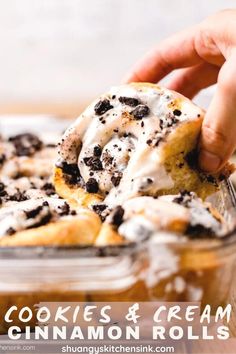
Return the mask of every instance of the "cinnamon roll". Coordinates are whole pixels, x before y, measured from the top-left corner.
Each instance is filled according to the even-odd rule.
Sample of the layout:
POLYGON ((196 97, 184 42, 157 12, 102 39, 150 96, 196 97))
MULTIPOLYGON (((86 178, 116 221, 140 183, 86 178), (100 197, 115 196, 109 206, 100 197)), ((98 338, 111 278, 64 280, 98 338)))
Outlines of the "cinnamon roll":
POLYGON ((28 200, 20 202, 16 204, 4 207, 0 209, 0 246, 25 246, 70 245, 88 245, 93 244, 101 226, 101 222, 98 216, 91 210, 83 208, 72 208, 65 200, 48 197, 28 200))
POLYGON ((33 176, 42 177, 40 178, 51 176, 52 172, 53 161, 56 157, 55 143, 46 143, 39 136, 29 133, 23 133, 25 134, 20 134, 6 138, 1 137, 0 142, 0 179, 2 176, 14 179, 24 176, 30 177, 33 176))
POLYGON ((96 240, 96 245, 101 246, 109 244, 118 244, 134 242, 140 242, 149 239, 156 242, 180 242, 189 239, 214 238, 221 237, 227 230, 226 223, 222 217, 209 203, 205 203, 192 192, 184 191, 176 195, 169 195, 161 196, 156 199, 152 197, 138 197, 128 200, 122 206, 117 206, 106 219, 96 240))
POLYGON ((59 159, 56 164, 54 182, 57 193, 64 198, 74 198, 82 205, 99 209, 104 208, 111 209, 118 205, 122 205, 126 200, 140 196, 156 196, 168 194, 175 194, 184 189, 195 192, 204 199, 209 195, 217 190, 220 178, 225 178, 223 173, 219 176, 209 176, 199 171, 196 162, 196 147, 204 114, 204 111, 195 105, 191 101, 179 94, 153 84, 141 83, 134 83, 113 88, 90 105, 64 134, 59 145, 59 159))
POLYGON ((52 183, 52 176, 53 164, 56 157, 56 145, 54 136, 50 136, 47 142, 45 141, 35 134, 26 133, 13 136, 0 138, 0 205, 1 207, 14 204, 28 199, 45 197, 50 196, 56 196, 56 192, 53 184, 52 183))

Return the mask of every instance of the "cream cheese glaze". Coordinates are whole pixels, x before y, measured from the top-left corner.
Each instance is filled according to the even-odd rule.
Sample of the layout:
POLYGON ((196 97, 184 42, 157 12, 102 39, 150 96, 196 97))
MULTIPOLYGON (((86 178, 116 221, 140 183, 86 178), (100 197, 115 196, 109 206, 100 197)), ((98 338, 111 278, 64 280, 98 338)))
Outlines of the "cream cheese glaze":
POLYGON ((144 194, 152 194, 161 189, 171 189, 174 184, 172 178, 166 171, 160 156, 157 151, 161 146, 165 136, 171 132, 173 126, 187 120, 196 119, 202 115, 202 110, 186 99, 182 100, 182 96, 165 89, 158 90, 148 86, 143 88, 130 85, 124 85, 110 89, 109 93, 101 97, 95 103, 91 104, 70 128, 66 131, 60 144, 59 153, 61 160, 69 164, 77 164, 83 180, 85 184, 92 179, 97 183, 99 192, 105 197, 104 202, 111 207, 122 203, 129 198, 144 194), (179 110, 175 108, 176 99, 181 106, 179 110), (94 153, 97 148, 98 156, 94 153))

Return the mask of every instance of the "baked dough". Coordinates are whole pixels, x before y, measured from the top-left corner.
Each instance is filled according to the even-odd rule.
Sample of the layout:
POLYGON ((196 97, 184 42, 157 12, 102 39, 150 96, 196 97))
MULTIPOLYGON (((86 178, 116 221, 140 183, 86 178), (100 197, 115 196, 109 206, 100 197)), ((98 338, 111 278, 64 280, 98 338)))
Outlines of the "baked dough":
MULTIPOLYGON (((95 207, 102 203, 104 208, 112 209, 117 205, 122 205, 126 200, 140 196, 158 196, 168 194, 175 194, 182 190, 193 191, 204 199, 218 189, 220 179, 225 178, 225 172, 213 177, 200 172, 197 167, 195 150, 205 112, 182 95, 153 84, 143 83, 134 83, 113 88, 89 106, 65 133, 59 145, 59 152, 60 158, 57 162, 54 175, 54 182, 57 193, 62 197, 67 199, 75 198, 82 206, 95 207)), ((231 171, 228 167, 227 173, 231 171)))

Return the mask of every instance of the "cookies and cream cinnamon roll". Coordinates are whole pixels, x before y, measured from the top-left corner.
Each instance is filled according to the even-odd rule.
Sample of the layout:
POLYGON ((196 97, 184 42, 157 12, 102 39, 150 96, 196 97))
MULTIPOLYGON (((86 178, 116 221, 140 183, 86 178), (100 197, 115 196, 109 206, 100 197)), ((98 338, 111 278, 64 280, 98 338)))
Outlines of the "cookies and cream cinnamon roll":
POLYGON ((165 243, 169 241, 179 242, 186 239, 220 237, 225 234, 226 229, 226 225, 220 214, 207 203, 205 203, 192 192, 183 191, 177 195, 167 195, 156 198, 143 196, 134 198, 126 201, 122 206, 116 206, 106 219, 96 240, 96 245, 101 246, 109 244, 116 244, 142 241, 147 238, 156 238, 165 243))
POLYGON ((178 193, 182 189, 195 191, 199 195, 204 198, 217 189, 219 179, 199 172, 196 166, 195 150, 204 114, 203 110, 196 106, 191 101, 179 94, 153 84, 136 83, 112 88, 107 94, 102 96, 89 106, 65 133, 59 145, 59 159, 56 165, 54 181, 56 189, 59 195, 65 198, 76 198, 82 205, 89 206, 99 204, 112 208, 116 205, 122 205, 126 200, 139 196, 153 196, 178 193))
POLYGON ((100 229, 101 223, 100 219, 95 213, 88 209, 82 208, 72 208, 65 200, 47 197, 49 198, 38 198, 19 202, 16 204, 4 207, 0 209, 0 246, 24 246, 57 245, 64 245, 81 244, 86 245, 93 244, 100 229))
POLYGON ((0 138, 0 205, 1 207, 23 201, 28 199, 45 197, 50 196, 56 196, 56 192, 53 184, 52 183, 52 174, 53 164, 56 157, 56 137, 58 136, 50 135, 46 140, 32 133, 26 133, 13 136, 0 138))
POLYGON ((2 176, 14 179, 23 176, 32 177, 30 176, 44 177, 52 176, 52 168, 56 155, 55 143, 44 142, 42 138, 34 134, 29 133, 25 133, 5 138, 1 137, 0 142, 0 178, 2 176))

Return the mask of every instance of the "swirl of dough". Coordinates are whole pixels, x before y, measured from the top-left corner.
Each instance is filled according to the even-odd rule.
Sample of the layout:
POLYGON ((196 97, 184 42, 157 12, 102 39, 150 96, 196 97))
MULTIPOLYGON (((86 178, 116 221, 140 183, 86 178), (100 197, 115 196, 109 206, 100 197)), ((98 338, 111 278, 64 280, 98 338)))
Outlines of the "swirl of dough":
MULTIPOLYGON (((195 191, 204 187, 204 183, 198 172, 190 168, 190 163, 186 157, 196 146, 204 113, 201 109, 180 94, 152 84, 137 83, 112 88, 109 92, 101 97, 89 106, 65 133, 59 145, 59 158, 57 162, 54 182, 58 194, 65 198, 70 197, 72 193, 85 206, 102 202, 110 208, 123 203, 128 199, 139 196, 153 196, 178 193, 181 188, 195 191)), ((208 188, 209 181, 205 181, 208 188)))

